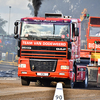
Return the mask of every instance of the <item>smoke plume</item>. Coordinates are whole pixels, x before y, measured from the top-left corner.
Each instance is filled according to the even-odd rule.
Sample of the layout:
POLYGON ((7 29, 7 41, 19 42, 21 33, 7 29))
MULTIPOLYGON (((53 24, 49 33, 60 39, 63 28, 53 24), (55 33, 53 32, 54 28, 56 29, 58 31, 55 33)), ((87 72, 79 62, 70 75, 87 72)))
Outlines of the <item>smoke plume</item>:
POLYGON ((27 5, 31 11, 31 13, 29 13, 33 16, 34 16, 34 12, 33 14, 34 10, 33 7, 30 3, 27 5))
POLYGON ((39 9, 42 3, 42 0, 32 0, 32 2, 34 9, 34 16, 37 16, 38 14, 39 9))

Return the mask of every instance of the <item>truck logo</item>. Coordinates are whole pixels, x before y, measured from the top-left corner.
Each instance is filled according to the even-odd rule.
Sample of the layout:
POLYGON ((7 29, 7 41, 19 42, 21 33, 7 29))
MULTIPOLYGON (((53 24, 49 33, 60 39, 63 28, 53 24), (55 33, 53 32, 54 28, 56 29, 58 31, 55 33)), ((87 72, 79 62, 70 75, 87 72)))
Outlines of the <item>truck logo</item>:
POLYGON ((67 49, 65 48, 56 48, 56 50, 65 51, 67 49))

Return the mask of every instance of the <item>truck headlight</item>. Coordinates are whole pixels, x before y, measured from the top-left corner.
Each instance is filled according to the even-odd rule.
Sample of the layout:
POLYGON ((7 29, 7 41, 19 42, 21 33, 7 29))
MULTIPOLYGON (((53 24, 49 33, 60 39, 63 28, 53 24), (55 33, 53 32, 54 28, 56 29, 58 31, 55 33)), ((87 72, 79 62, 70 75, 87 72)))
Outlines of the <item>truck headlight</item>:
POLYGON ((61 69, 69 69, 69 66, 63 65, 61 65, 61 69))
POLYGON ((22 68, 26 68, 26 64, 19 64, 18 67, 22 68))

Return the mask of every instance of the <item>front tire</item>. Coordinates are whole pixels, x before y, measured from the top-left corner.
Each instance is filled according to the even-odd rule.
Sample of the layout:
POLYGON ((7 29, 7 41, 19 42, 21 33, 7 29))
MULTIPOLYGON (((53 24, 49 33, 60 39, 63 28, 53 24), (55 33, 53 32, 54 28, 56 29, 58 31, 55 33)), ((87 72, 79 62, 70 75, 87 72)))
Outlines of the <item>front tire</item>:
MULTIPOLYGON (((71 80, 69 79, 65 81, 65 87, 68 87, 72 89, 75 87, 75 83, 72 78, 72 80, 71 80)), ((75 68, 73 66, 73 72, 71 73, 75 73, 75 68)))
POLYGON ((29 86, 30 82, 28 79, 24 78, 21 77, 21 84, 24 86, 29 86))
POLYGON ((85 76, 85 80, 82 82, 80 82, 78 83, 79 87, 83 88, 87 88, 88 86, 88 69, 86 67, 85 76))
POLYGON ((88 69, 86 67, 85 79, 83 83, 84 88, 87 88, 88 86, 88 69))
POLYGON ((73 80, 70 80, 70 88, 73 89, 74 88, 74 84, 73 80))
POLYGON ((64 88, 65 86, 65 88, 69 88, 73 89, 74 88, 74 84, 73 80, 67 79, 65 82, 64 88))
MULTIPOLYGON (((71 81, 70 79, 70 87, 72 90, 75 86, 75 82, 73 82, 73 78, 71 81)), ((73 65, 73 72, 75 75, 75 67, 73 65)))

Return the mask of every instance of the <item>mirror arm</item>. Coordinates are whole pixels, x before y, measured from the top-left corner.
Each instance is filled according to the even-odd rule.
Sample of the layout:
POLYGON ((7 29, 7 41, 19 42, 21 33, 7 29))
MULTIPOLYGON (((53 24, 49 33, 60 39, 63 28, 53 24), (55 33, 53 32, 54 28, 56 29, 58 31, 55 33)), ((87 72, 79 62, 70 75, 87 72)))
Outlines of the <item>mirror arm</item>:
POLYGON ((73 39, 72 38, 72 42, 76 42, 77 40, 77 35, 75 40, 73 39))

